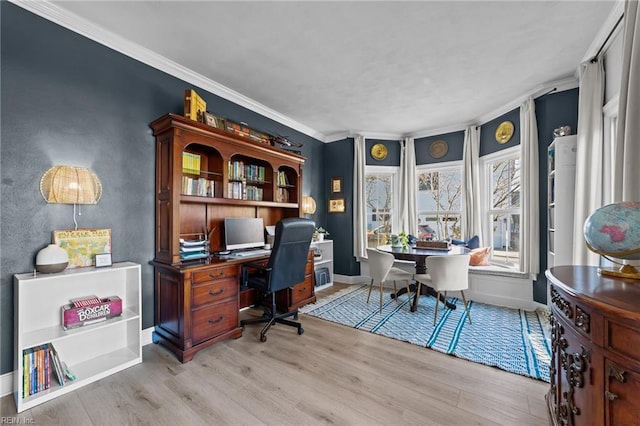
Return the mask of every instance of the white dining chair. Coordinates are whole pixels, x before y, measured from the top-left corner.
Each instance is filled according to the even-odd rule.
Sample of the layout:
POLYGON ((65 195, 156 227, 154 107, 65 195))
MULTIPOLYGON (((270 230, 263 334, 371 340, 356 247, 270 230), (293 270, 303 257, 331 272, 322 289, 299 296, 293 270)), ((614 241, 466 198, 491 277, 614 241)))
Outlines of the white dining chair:
POLYGON ((380 298, 380 313, 382 312, 383 298, 383 283, 389 281, 393 281, 394 294, 396 292, 396 302, 399 302, 397 295, 396 281, 405 281, 409 303, 411 299, 410 282, 413 278, 413 274, 393 266, 395 259, 393 255, 389 253, 382 252, 376 249, 367 248, 367 253, 369 269, 369 273, 371 277, 371 281, 368 294, 367 303, 369 303, 372 289, 374 282, 379 284, 380 298))
POLYGON ((471 318, 464 292, 469 286, 468 275, 470 254, 454 255, 430 256, 426 258, 427 274, 414 274, 417 285, 416 294, 419 296, 422 284, 432 287, 437 292, 434 317, 434 325, 436 324, 440 295, 442 291, 446 302, 447 291, 460 291, 469 322, 471 325, 471 318))

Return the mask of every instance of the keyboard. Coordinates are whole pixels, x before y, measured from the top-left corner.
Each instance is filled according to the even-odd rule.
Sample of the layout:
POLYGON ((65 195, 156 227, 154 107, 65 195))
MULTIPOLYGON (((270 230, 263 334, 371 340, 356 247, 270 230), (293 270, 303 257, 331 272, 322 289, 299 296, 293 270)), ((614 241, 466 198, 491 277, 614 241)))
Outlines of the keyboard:
POLYGON ((267 249, 256 249, 254 250, 238 251, 230 254, 229 257, 236 258, 256 257, 261 256, 269 255, 271 254, 271 250, 267 249))

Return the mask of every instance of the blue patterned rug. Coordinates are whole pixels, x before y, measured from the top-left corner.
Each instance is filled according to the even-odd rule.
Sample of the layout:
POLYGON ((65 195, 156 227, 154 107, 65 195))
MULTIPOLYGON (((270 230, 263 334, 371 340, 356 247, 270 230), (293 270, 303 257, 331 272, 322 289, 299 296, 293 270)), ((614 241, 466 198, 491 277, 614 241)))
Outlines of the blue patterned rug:
POLYGON ((429 348, 475 362, 493 366, 514 373, 549 382, 549 367, 551 358, 550 333, 545 312, 529 311, 499 307, 470 301, 469 306, 472 324, 468 322, 462 301, 455 298, 448 299, 458 307, 454 310, 446 309, 440 303, 437 324, 433 325, 435 298, 427 296, 420 296, 417 312, 410 312, 406 295, 401 295, 399 303, 390 298, 391 290, 385 289, 382 314, 379 310, 379 292, 374 288, 371 295, 371 301, 367 304, 368 285, 345 289, 301 309, 302 313, 377 334, 429 348))

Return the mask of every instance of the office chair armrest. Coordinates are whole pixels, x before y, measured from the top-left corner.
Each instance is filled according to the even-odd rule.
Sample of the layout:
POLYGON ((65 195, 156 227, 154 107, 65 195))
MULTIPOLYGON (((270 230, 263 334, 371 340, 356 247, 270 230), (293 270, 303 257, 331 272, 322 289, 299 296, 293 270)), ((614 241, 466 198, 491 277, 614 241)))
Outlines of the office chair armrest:
POLYGON ((242 284, 243 288, 248 286, 248 280, 249 276, 248 272, 249 268, 253 268, 259 270, 260 274, 271 274, 272 268, 261 264, 250 262, 242 264, 241 272, 242 284))

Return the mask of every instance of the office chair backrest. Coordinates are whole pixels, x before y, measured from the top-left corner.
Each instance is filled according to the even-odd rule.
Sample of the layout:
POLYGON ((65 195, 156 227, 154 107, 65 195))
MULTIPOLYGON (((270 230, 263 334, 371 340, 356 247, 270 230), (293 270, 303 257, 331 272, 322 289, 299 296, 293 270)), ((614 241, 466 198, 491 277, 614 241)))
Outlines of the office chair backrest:
POLYGON ((276 225, 276 230, 274 244, 269 261, 268 266, 272 268, 270 286, 270 291, 272 292, 289 287, 304 281, 309 249, 312 237, 315 230, 315 222, 311 220, 302 218, 289 218, 280 220, 276 225))
POLYGON ((435 289, 439 291, 445 291, 449 290, 456 291, 468 289, 468 272, 470 255, 465 254, 463 255, 454 255, 432 256, 427 257, 425 261, 427 269, 427 273, 431 276, 431 280, 435 289))

